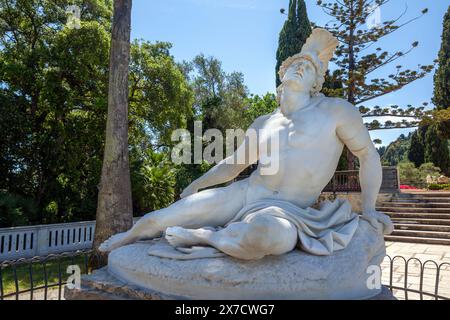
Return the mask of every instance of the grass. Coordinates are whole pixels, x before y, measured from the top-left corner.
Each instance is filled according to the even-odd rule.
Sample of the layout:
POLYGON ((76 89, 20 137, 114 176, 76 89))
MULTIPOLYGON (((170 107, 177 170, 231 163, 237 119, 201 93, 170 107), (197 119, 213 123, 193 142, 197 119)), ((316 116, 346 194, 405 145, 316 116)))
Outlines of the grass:
MULTIPOLYGON (((40 287, 45 285, 45 273, 47 273, 47 284, 50 285, 59 283, 59 267, 61 272, 61 282, 64 283, 71 274, 66 273, 68 265, 78 265, 80 268, 82 273, 85 273, 85 267, 84 256, 82 256, 59 258, 49 260, 45 262, 35 262, 31 264, 33 288, 40 287)), ((30 264, 23 264, 15 266, 18 283, 18 287, 19 291, 31 289, 30 268, 30 264)), ((3 286, 3 294, 7 295, 12 293, 16 293, 16 287, 14 273, 14 267, 8 266, 1 270, 2 273, 1 278, 3 286)))

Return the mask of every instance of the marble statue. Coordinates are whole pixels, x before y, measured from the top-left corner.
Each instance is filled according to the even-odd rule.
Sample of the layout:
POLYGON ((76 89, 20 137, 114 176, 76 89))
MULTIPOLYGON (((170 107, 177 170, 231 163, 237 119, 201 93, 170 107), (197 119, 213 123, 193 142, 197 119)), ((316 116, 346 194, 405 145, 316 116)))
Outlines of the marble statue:
MULTIPOLYGON (((263 165, 261 161, 249 178, 218 188, 209 188, 234 180, 245 168, 263 158, 271 158, 266 148, 260 148, 255 154, 249 153, 248 138, 242 143, 231 157, 245 153, 246 161, 242 164, 230 164, 226 158, 186 188, 181 195, 181 199, 168 207, 148 214, 139 220, 130 231, 113 236, 101 245, 100 250, 106 252, 142 240, 164 237, 180 254, 189 257, 212 257, 226 254, 235 258, 247 260, 260 259, 269 255, 284 255, 297 247, 313 255, 326 256, 346 248, 358 228, 360 219, 364 220, 382 235, 393 232, 393 226, 388 216, 376 211, 375 206, 382 179, 382 169, 379 157, 357 108, 343 99, 326 97, 320 93, 329 62, 339 42, 326 30, 315 28, 300 52, 284 61, 279 72, 282 83, 278 89, 279 108, 271 114, 260 117, 254 121, 249 130, 277 132, 279 137, 278 157, 279 168, 273 175, 262 174, 263 165), (312 208, 322 191, 334 174, 345 144, 359 160, 363 211, 361 217, 352 212, 349 202, 344 200, 326 201, 318 208, 312 208)), ((162 252, 154 251, 149 254, 178 258, 162 252)), ((265 137, 259 137, 258 143, 265 143, 265 137)))

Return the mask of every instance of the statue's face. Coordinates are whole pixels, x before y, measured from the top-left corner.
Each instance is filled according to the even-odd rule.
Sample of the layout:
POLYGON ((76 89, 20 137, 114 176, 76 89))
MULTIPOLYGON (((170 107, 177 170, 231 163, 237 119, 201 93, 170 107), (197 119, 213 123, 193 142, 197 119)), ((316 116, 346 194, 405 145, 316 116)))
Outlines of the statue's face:
POLYGON ((302 92, 311 92, 314 85, 316 81, 316 70, 313 64, 309 60, 303 59, 292 64, 287 70, 282 80, 281 79, 283 86, 288 86, 292 90, 302 92))

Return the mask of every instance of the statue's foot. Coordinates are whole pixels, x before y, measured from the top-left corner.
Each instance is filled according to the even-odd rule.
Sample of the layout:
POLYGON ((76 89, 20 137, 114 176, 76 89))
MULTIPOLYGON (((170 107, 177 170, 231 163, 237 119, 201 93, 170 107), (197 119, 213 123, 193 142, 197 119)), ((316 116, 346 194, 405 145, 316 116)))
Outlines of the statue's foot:
POLYGON ((112 236, 107 240, 102 243, 99 248, 99 251, 106 253, 118 248, 134 242, 137 240, 129 236, 128 232, 123 232, 125 233, 120 233, 112 236))
POLYGON ((195 245, 202 244, 206 244, 205 239, 214 232, 210 228, 194 229, 187 229, 180 227, 170 227, 166 229, 165 236, 166 240, 174 247, 191 247, 195 245))

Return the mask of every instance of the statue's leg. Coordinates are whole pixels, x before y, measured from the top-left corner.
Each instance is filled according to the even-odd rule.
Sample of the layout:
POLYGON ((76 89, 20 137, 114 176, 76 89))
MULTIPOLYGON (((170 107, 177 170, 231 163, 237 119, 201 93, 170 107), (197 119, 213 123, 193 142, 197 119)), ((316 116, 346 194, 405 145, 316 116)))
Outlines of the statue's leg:
POLYGON ((155 238, 161 236, 163 232, 169 227, 174 226, 180 226, 190 228, 198 228, 206 226, 223 226, 231 220, 244 205, 247 192, 248 181, 246 179, 233 183, 226 187, 205 190, 180 200, 166 208, 152 212, 139 219, 132 229, 124 233, 121 233, 113 236, 102 244, 99 249, 104 252, 108 252, 117 248, 134 242, 138 240, 155 238))
POLYGON ((236 258, 248 260, 260 259, 268 255, 280 255, 292 251, 296 246, 298 239, 297 229, 292 223, 285 219, 267 215, 261 215, 256 217, 250 222, 239 222, 230 224, 228 227, 218 231, 214 231, 204 228, 195 230, 178 227, 171 227, 166 230, 166 238, 174 247, 184 247, 198 245, 210 245, 227 254, 236 258))

